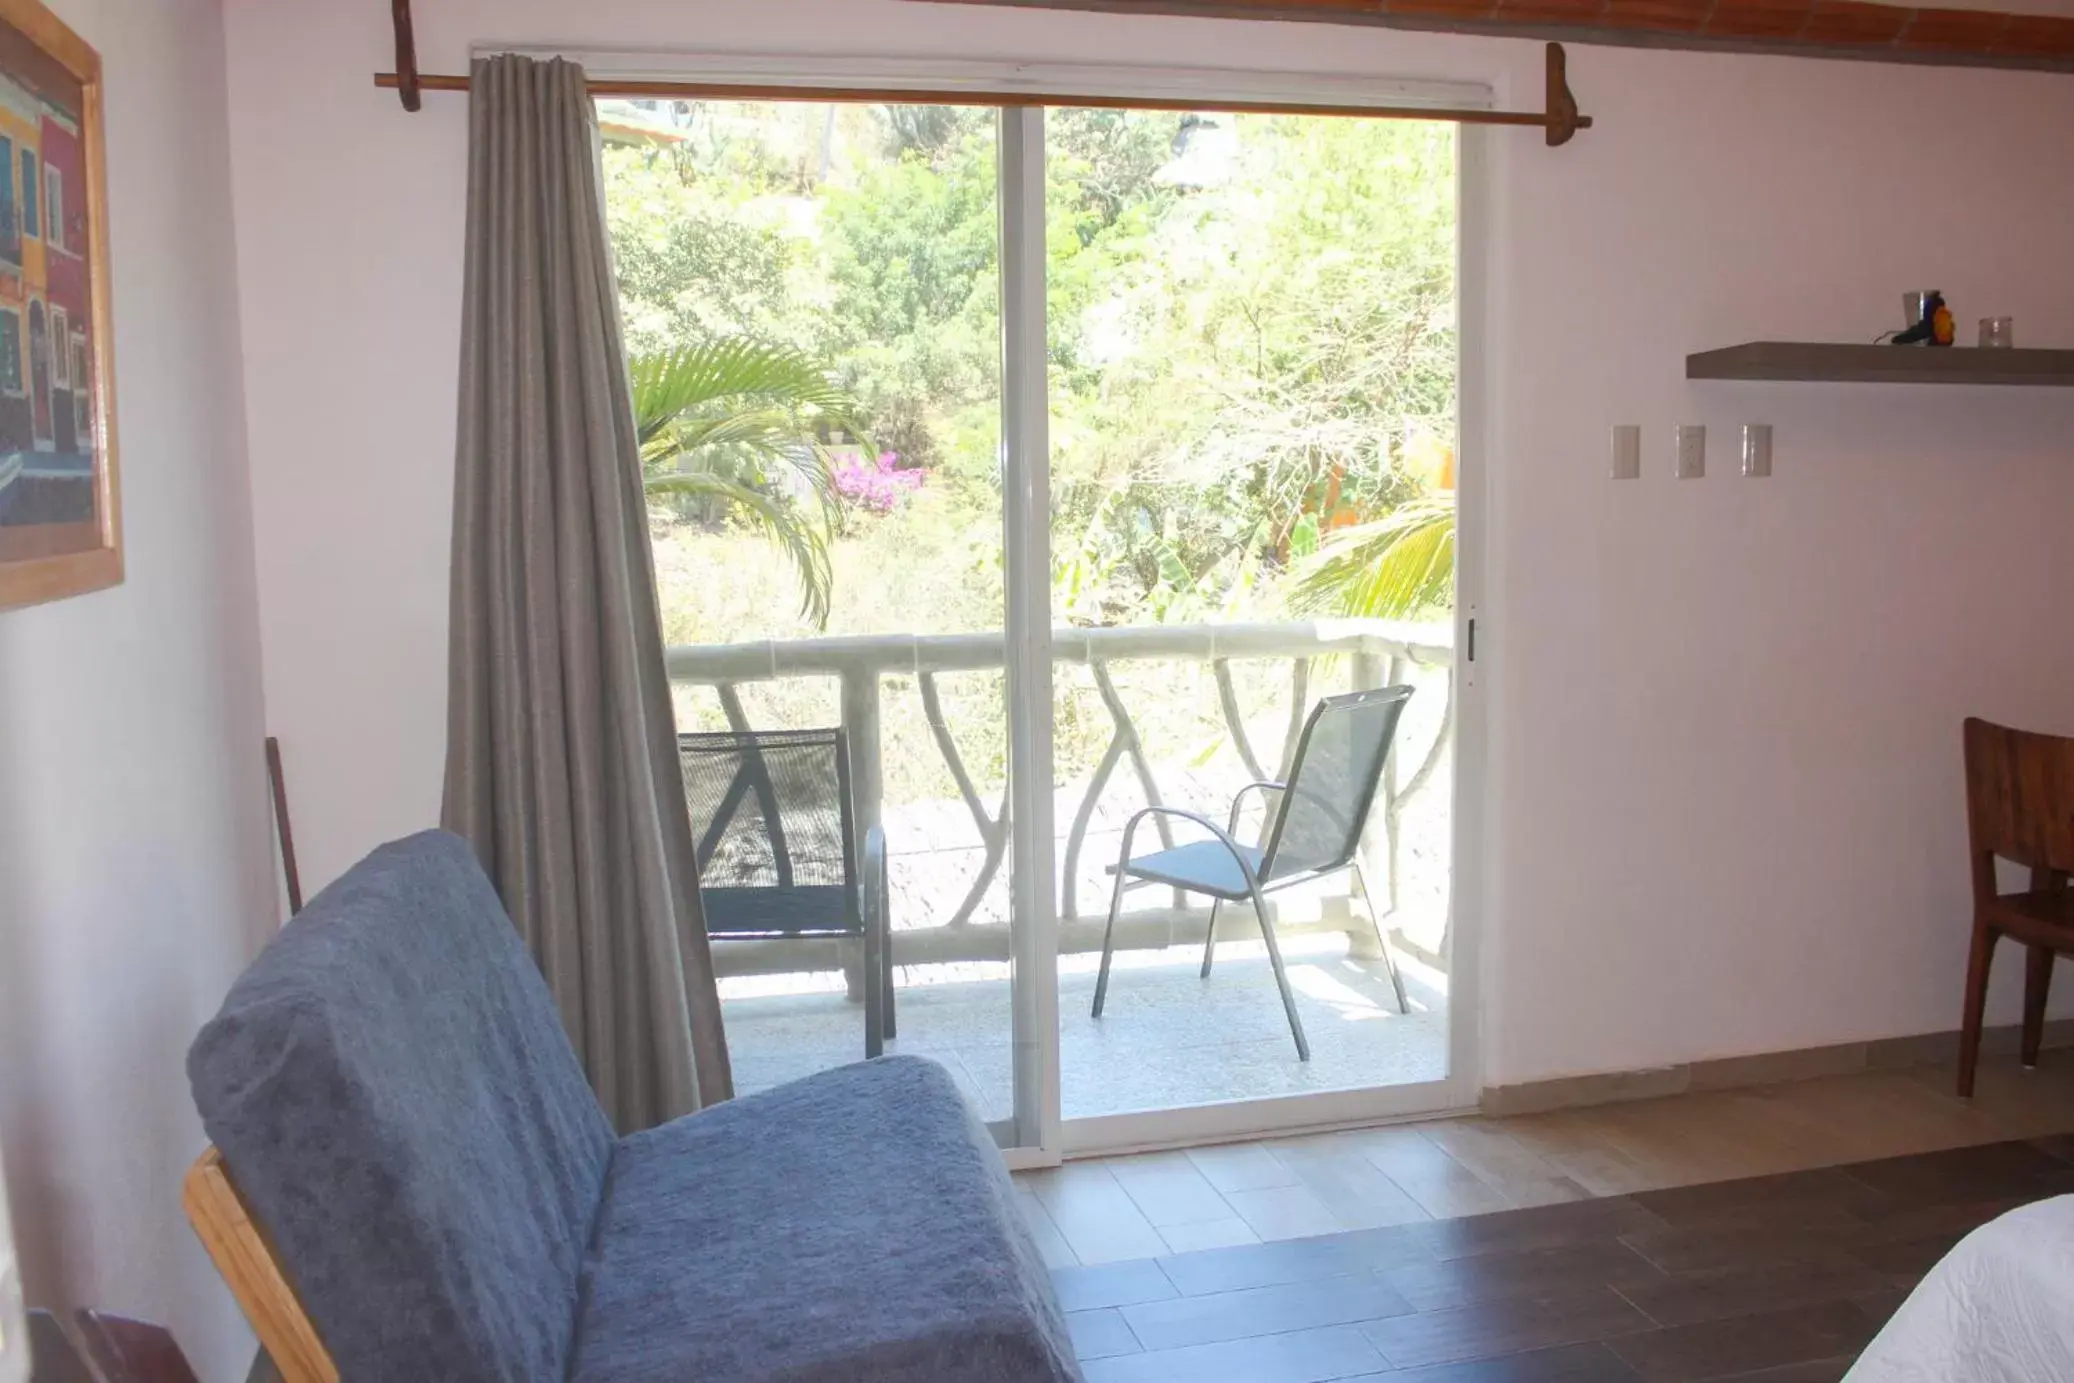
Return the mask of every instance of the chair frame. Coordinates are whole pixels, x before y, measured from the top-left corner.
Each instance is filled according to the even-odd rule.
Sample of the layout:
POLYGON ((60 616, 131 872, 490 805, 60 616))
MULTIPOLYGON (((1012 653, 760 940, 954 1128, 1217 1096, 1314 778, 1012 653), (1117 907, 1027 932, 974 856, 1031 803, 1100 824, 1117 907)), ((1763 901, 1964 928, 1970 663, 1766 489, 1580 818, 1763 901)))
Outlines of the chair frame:
POLYGON ((339 1371, 305 1310, 272 1246, 257 1225, 231 1179, 218 1150, 211 1145, 191 1167, 183 1183, 183 1207, 195 1231, 285 1383, 339 1383, 339 1371))
MULTIPOLYGON (((863 835, 860 861, 848 733, 843 727, 762 732, 756 731, 688 732, 678 734, 680 761, 684 748, 694 740, 731 740, 745 751, 743 760, 718 809, 695 841, 695 852, 702 871, 745 795, 754 792, 769 829, 781 877, 791 873, 782 820, 760 752, 766 742, 801 735, 831 737, 835 755, 843 869, 858 930, 797 932, 798 936, 858 939, 863 949, 860 980, 866 1011, 866 1058, 882 1056, 885 1041, 897 1036, 885 842, 882 829, 874 824, 863 835), (749 757, 756 757, 757 771, 750 773, 749 757)), ((708 933, 713 942, 757 939, 761 934, 708 933)))
POLYGON ((1218 918, 1224 902, 1251 899, 1300 1061, 1310 1060, 1310 1050, 1265 898, 1268 893, 1350 868, 1359 886, 1387 966, 1401 1014, 1410 1012, 1406 992, 1381 916, 1374 904, 1360 859, 1360 843, 1379 788, 1383 764, 1395 750, 1394 736, 1374 774, 1361 786, 1346 851, 1331 862, 1276 878, 1274 870, 1295 785, 1300 784, 1316 724, 1329 708, 1357 701, 1406 701, 1414 692, 1410 686, 1394 686, 1320 700, 1307 717, 1286 781, 1257 780, 1246 784, 1234 795, 1226 827, 1202 814, 1176 807, 1152 804, 1133 814, 1125 825, 1105 929, 1091 1016, 1099 1020, 1104 1009, 1113 956, 1114 931, 1125 891, 1133 886, 1160 885, 1207 893, 1214 899, 1199 976, 1207 980, 1212 970, 1218 918), (1245 883, 1245 893, 1228 895, 1201 888, 1188 889, 1163 879, 1130 878, 1131 849, 1139 824, 1154 816, 1184 819, 1204 829, 1231 854, 1245 883), (1236 837, 1246 793, 1256 790, 1281 793, 1256 871, 1236 837))
POLYGON ((2038 1065, 2054 961, 2058 952, 2074 953, 2074 897, 2067 897, 2070 871, 2074 871, 2074 739, 2013 729, 1970 717, 1963 726, 1973 920, 1958 1059, 1957 1094, 1971 1098, 1981 1045, 1988 985, 1995 946, 2005 935, 2027 947, 2020 1059, 2026 1069, 2038 1065), (2028 888, 2018 893, 2000 893, 1996 876, 1997 857, 2029 870, 2028 888))

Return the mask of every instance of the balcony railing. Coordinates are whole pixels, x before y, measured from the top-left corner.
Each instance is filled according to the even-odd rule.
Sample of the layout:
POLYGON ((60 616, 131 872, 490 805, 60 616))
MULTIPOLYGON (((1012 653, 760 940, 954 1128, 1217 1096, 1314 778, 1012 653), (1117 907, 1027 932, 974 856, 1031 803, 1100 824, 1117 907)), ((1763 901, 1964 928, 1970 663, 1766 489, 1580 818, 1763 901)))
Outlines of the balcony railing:
MULTIPOLYGON (((1379 904, 1395 912, 1400 898, 1404 812, 1429 786, 1452 741, 1455 709, 1451 628, 1347 619, 1343 621, 1054 629, 1054 663, 1086 665, 1109 719, 1109 742, 1083 786, 1062 843, 1059 900, 1061 952, 1097 949, 1108 897, 1083 898, 1078 879, 1090 829, 1119 769, 1128 766, 1145 803, 1164 801, 1160 776, 1111 669, 1124 661, 1195 662, 1211 667, 1225 733, 1251 778, 1285 777, 1310 706, 1314 663, 1325 658, 1347 658, 1352 688, 1368 688, 1405 681, 1415 668, 1440 670, 1445 704, 1410 769, 1393 753, 1385 768, 1364 861, 1379 904), (1256 660, 1286 661, 1289 690, 1285 728, 1271 759, 1263 758, 1241 711, 1232 664, 1256 660)), ((841 721, 848 733, 859 833, 885 817, 882 704, 887 678, 913 678, 931 738, 968 813, 983 850, 960 902, 940 917, 895 917, 894 953, 900 965, 1006 959, 1011 951, 1004 926, 973 922, 1006 857, 1010 826, 1006 797, 990 805, 969 771, 943 707, 939 681, 944 674, 1003 669, 1006 659, 1003 633, 862 635, 668 648, 667 667, 673 684, 711 688, 730 729, 754 729, 740 690, 745 684, 795 678, 834 679, 840 686, 841 721)), ((854 967, 856 961, 827 940, 733 943, 715 960, 726 974, 854 967)), ((1208 909, 1189 909, 1177 892, 1172 908, 1129 912, 1119 924, 1119 945, 1133 949, 1200 940, 1208 909)), ((1368 942, 1367 922, 1346 914, 1322 923, 1368 942)), ((1232 908, 1219 928, 1244 936, 1253 924, 1232 908)), ((1170 822, 1155 818, 1164 843, 1173 844, 1170 822)))

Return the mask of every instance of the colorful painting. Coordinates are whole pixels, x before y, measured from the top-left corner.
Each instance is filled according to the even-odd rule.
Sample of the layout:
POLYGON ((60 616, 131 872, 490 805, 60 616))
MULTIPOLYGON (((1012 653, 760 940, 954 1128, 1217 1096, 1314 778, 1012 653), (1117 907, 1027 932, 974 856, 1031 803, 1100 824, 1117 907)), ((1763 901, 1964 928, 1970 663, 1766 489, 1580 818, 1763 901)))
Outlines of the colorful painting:
POLYGON ((0 0, 0 609, 113 585, 121 579, 110 370, 98 55, 35 0, 0 0))

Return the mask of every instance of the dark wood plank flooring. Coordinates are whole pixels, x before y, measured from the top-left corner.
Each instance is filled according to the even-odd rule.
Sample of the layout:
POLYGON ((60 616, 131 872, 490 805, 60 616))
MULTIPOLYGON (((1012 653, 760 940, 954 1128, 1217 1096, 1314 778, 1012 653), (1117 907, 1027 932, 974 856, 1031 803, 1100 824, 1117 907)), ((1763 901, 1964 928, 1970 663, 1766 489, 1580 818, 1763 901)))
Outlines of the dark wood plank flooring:
POLYGON ((2074 1191, 2074 1138, 1991 1144, 1844 1166, 1351 1233, 1062 1270, 1054 1274, 1089 1383, 1318 1383, 1357 1379, 1434 1383, 1833 1383, 1927 1270, 1966 1232, 2016 1205, 2074 1191))

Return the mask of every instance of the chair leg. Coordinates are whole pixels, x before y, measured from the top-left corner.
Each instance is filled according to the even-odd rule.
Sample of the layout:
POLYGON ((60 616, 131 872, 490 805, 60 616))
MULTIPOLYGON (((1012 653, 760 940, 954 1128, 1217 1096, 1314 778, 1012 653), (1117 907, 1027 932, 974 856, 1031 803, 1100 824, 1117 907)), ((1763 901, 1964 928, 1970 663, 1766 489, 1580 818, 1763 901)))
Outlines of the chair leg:
POLYGON ((877 927, 868 918, 863 929, 863 962, 861 967, 864 992, 866 1031, 866 1059, 882 1056, 885 1033, 886 989, 883 958, 884 942, 882 912, 877 927))
POLYGON ((1973 1095, 1991 961, 1999 933, 1983 920, 1976 918, 1968 969, 1960 1045, 1957 1093, 1963 1099, 1973 1095))
POLYGON ((1365 872, 1357 862, 1351 871, 1361 891, 1364 903, 1368 909, 1387 968, 1401 1016, 1409 1014, 1408 998, 1399 967, 1380 913, 1375 905, 1365 877, 1365 872))
POLYGON ((1252 890, 1252 898, 1268 952, 1275 978, 1301 1061, 1308 1062, 1310 1058, 1310 1049, 1287 976, 1277 937, 1270 919, 1265 898, 1256 885, 1252 890))
POLYGON ((1212 968, 1217 926, 1223 898, 1214 898, 1199 977, 1203 979, 1209 978, 1212 968))
POLYGON ((2055 953, 2050 946, 2033 944, 2028 948, 2021 1050, 2021 1063, 2026 1068, 2036 1068, 2042 1043, 2045 1014, 2055 953))
POLYGON ((1102 953, 1092 1008, 1092 1017, 1098 1019, 1102 1015, 1111 968, 1114 930, 1124 893, 1126 878, 1121 863, 1117 871, 1104 933, 1102 953))
POLYGON ((881 1028, 884 1038, 890 1041, 897 1036, 896 1007, 895 961, 890 926, 890 907, 882 908, 883 930, 881 949, 883 958, 881 1028))

